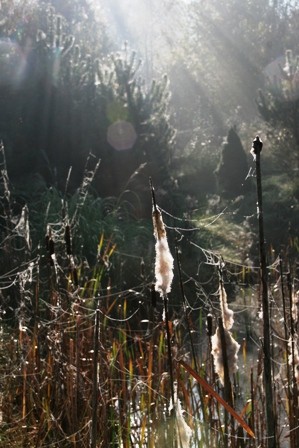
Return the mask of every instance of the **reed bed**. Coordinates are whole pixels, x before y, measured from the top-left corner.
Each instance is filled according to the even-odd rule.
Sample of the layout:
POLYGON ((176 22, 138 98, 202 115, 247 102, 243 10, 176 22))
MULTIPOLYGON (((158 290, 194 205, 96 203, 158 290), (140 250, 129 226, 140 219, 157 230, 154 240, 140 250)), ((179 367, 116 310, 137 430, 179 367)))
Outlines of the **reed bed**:
POLYGON ((163 213, 156 202, 152 184, 154 231, 159 258, 152 273, 152 282, 145 278, 135 288, 125 289, 113 284, 111 270, 116 252, 113 235, 99 234, 95 266, 88 267, 74 254, 73 241, 74 222, 68 216, 66 204, 62 203, 63 217, 54 225, 45 222, 46 236, 44 247, 32 248, 30 243, 28 210, 23 209, 18 224, 14 224, 9 186, 4 168, 2 174, 2 227, 0 355, 0 447, 40 447, 207 448, 267 448, 271 446, 297 448, 299 443, 298 404, 298 313, 299 297, 296 273, 285 253, 277 257, 271 252, 267 269, 269 320, 270 362, 273 398, 271 403, 275 430, 274 438, 269 442, 264 374, 263 324, 259 266, 245 266, 223 260, 220 254, 197 246, 217 288, 208 288, 184 271, 183 256, 177 240, 173 251, 170 243, 166 245, 167 235, 171 232, 163 222, 163 213), (239 285, 238 294, 231 299, 227 290, 229 276, 239 285), (187 297, 185 285, 192 280, 197 290, 196 297, 187 297), (172 291, 171 283, 177 281, 178 288, 172 291))

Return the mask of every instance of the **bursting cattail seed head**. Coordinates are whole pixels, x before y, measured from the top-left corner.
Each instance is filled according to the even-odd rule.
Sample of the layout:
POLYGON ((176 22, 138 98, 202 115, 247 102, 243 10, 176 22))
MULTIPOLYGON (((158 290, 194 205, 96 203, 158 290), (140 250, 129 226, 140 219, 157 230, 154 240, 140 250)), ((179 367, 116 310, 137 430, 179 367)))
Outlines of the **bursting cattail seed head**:
MULTIPOLYGON (((225 339, 226 347, 226 353, 229 369, 229 373, 231 374, 235 373, 238 369, 238 364, 237 366, 238 358, 238 353, 240 346, 233 337, 231 332, 224 328, 225 339)), ((215 334, 211 337, 212 349, 212 353, 214 361, 215 370, 218 375, 223 386, 224 384, 224 373, 223 360, 222 347, 219 327, 217 327, 215 334)))
POLYGON ((156 255, 155 266, 155 279, 156 277, 155 289, 159 292, 162 297, 171 291, 171 286, 173 278, 173 270, 174 260, 171 254, 168 244, 166 232, 161 213, 156 207, 153 212, 153 217, 154 235, 156 239, 155 251, 156 255))
MULTIPOLYGON (((232 333, 229 331, 232 327, 234 322, 234 314, 232 310, 228 308, 227 299, 227 295, 222 281, 221 279, 219 287, 219 296, 221 311, 223 326, 225 342, 227 361, 230 376, 238 370, 238 353, 240 346, 237 342, 233 337, 232 333)), ((211 338, 212 352, 214 362, 215 370, 218 375, 223 386, 224 384, 224 369, 222 348, 221 333, 218 326, 215 333, 211 338)))
POLYGON ((175 381, 174 388, 174 400, 171 399, 169 409, 169 411, 175 410, 174 414, 175 416, 177 436, 180 443, 180 448, 189 448, 192 435, 192 431, 190 427, 185 420, 184 415, 183 416, 184 411, 182 407, 181 402, 177 395, 177 384, 175 381))
POLYGON ((187 448, 190 446, 190 442, 192 435, 192 431, 188 424, 186 422, 183 415, 183 410, 181 405, 180 400, 177 400, 176 407, 176 422, 177 428, 180 444, 182 448, 187 448))
POLYGON ((230 309, 228 308, 227 299, 227 295, 224 287, 222 282, 220 282, 219 291, 219 297, 220 301, 222 318, 224 327, 228 330, 232 328, 234 321, 234 312, 230 309))

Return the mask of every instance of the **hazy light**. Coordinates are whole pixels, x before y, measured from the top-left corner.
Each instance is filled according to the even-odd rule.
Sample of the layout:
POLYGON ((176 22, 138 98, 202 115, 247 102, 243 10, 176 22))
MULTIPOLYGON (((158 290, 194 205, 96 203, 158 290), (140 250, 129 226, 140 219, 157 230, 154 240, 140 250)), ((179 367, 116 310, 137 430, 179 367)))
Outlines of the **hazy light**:
POLYGON ((26 58, 18 44, 7 38, 5 39, 0 39, 0 64, 1 68, 0 75, 0 85, 12 86, 17 87, 23 79, 27 63, 26 62, 26 58))
POLYGON ((136 142, 137 136, 136 132, 133 126, 130 122, 123 120, 119 120, 111 124, 108 128, 107 135, 107 139, 110 145, 115 149, 120 151, 130 149, 134 146, 135 142, 136 142))
POLYGON ((268 78, 270 82, 274 82, 276 80, 281 80, 282 78, 282 70, 284 66, 285 62, 285 56, 283 55, 277 58, 266 66, 263 71, 264 75, 268 78))

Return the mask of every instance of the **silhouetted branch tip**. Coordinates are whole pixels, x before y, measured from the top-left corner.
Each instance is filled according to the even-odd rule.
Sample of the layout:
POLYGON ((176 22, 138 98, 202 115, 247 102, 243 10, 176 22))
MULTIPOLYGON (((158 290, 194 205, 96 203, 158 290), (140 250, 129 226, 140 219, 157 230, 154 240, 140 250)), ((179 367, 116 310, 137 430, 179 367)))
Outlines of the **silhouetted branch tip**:
POLYGON ((262 151, 263 143, 259 136, 255 136, 257 137, 253 140, 252 145, 251 151, 250 151, 254 158, 255 160, 255 156, 256 154, 261 152, 262 151))
POLYGON ((153 186, 152 179, 153 178, 149 177, 149 181, 151 192, 152 198, 153 212, 158 212, 157 207, 155 195, 155 191, 153 186))

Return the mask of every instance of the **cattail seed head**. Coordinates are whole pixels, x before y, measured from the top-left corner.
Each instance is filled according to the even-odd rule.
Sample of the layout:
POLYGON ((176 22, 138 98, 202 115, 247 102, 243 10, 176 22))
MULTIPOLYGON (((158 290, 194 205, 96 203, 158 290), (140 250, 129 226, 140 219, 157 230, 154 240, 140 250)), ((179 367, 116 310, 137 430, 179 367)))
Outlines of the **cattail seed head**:
POLYGON ((180 446, 183 448, 187 448, 190 446, 190 442, 192 435, 192 431, 188 424, 186 422, 183 415, 183 410, 181 405, 180 400, 177 400, 176 407, 176 422, 178 434, 178 438, 180 442, 180 446))
MULTIPOLYGON (((212 353, 214 361, 215 371, 218 375, 223 386, 224 384, 224 376, 223 357, 221 340, 219 327, 217 327, 215 334, 211 337, 212 349, 212 353)), ((237 354, 240 348, 240 346, 233 337, 231 332, 224 328, 227 361, 229 369, 229 373, 231 374, 235 373, 238 369, 238 364, 237 366, 238 358, 237 354)))
POLYGON ((219 297, 220 301, 223 324, 223 325, 228 331, 232 328, 234 321, 234 312, 230 309, 228 308, 227 299, 227 295, 224 286, 222 282, 220 282, 219 291, 219 297))
POLYGON ((161 212, 156 208, 154 208, 152 215, 153 221, 154 233, 156 240, 158 240, 162 238, 166 238, 166 232, 164 223, 162 217, 161 212))
POLYGON ((171 286, 173 278, 173 270, 174 260, 171 254, 168 244, 166 232, 161 213, 157 208, 154 208, 153 217, 154 235, 156 239, 155 251, 156 255, 155 266, 155 279, 156 277, 155 289, 159 292, 162 297, 171 291, 171 286))

